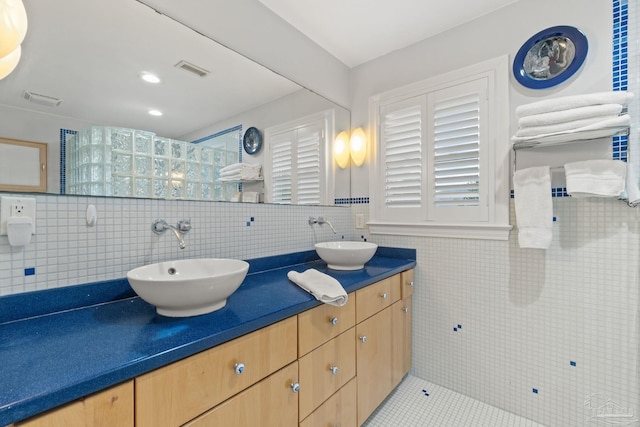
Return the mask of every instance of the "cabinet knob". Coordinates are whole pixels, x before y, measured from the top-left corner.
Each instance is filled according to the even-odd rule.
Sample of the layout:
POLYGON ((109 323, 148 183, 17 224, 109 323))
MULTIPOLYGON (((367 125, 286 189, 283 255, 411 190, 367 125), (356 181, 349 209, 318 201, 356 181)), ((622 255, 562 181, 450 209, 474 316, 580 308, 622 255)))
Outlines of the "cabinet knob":
POLYGON ((387 293, 384 293, 380 295, 381 298, 386 300, 388 296, 387 293))
POLYGON ((290 386, 293 392, 296 393, 300 390, 300 386, 299 383, 295 382, 296 383, 291 383, 291 385, 290 386))
POLYGON ((367 341, 367 337, 365 336, 360 336, 359 339, 362 343, 365 343, 367 341))
POLYGON ((337 317, 333 317, 330 319, 330 323, 335 326, 336 325, 338 324, 338 319, 337 317))
POLYGON ((410 281, 408 284, 409 286, 414 287, 414 281, 410 281))
POLYGON ((336 366, 332 366, 328 369, 330 369, 331 374, 336 375, 337 375, 338 371, 338 367, 336 366))
POLYGON ((404 313, 408 313, 409 312, 409 308, 407 307, 405 307, 402 309, 404 313))
POLYGON ((238 376, 239 375, 243 373, 245 369, 245 365, 242 363, 236 363, 234 367, 235 368, 235 372, 238 376))

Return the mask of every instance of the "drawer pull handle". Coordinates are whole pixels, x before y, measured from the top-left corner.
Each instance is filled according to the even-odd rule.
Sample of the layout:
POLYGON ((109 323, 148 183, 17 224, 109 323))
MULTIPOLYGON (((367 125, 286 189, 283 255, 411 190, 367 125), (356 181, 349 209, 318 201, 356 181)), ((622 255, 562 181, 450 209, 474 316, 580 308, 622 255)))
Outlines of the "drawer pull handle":
POLYGON ((384 293, 380 295, 381 298, 386 300, 388 296, 387 293, 384 293))
POLYGON ((409 286, 414 287, 414 281, 410 281, 408 284, 409 286))
POLYGON ((367 339, 367 337, 365 336, 360 336, 359 339, 362 343, 366 343, 367 339))
POLYGON ((235 368, 235 372, 238 376, 239 375, 243 373, 245 369, 245 365, 242 363, 236 363, 234 367, 235 368))
POLYGON ((408 313, 409 312, 409 308, 408 307, 404 307, 403 310, 404 313, 408 313))
POLYGON ((337 375, 338 371, 338 367, 336 366, 331 366, 330 369, 331 374, 333 375, 337 375))
POLYGON ((335 326, 336 325, 338 324, 338 319, 337 317, 333 317, 330 319, 330 323, 335 326))
POLYGON ((299 383, 295 382, 296 383, 291 383, 291 385, 290 386, 293 392, 296 393, 300 390, 300 386, 299 383))

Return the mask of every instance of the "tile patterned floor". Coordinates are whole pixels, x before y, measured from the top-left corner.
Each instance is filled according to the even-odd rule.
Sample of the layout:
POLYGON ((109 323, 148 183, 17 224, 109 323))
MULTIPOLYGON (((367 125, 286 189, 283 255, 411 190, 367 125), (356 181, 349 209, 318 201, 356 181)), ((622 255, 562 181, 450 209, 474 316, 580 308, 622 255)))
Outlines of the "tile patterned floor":
POLYGON ((408 427, 415 426, 426 427, 430 426, 439 427, 545 427, 539 424, 439 386, 430 383, 414 376, 409 375, 373 414, 362 427, 408 427))

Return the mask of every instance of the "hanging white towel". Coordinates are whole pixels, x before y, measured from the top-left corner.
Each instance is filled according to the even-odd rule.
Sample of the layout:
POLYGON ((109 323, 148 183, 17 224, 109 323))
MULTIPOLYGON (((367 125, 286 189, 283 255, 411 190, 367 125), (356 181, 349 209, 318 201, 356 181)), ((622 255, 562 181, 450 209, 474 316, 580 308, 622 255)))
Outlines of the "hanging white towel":
POLYGON ((515 211, 518 230, 518 241, 521 248, 547 249, 551 246, 552 236, 553 215, 551 193, 551 179, 549 166, 527 168, 516 171, 513 178, 515 211))
POLYGON ((627 167, 626 163, 619 160, 588 160, 586 161, 574 162, 565 164, 565 169, 567 189, 567 193, 574 197, 619 197, 625 188, 625 184, 627 167))
POLYGON ((315 269, 309 269, 301 273, 294 271, 289 271, 287 275, 290 280, 295 283, 303 289, 310 293, 318 300, 324 303, 336 306, 341 306, 346 304, 348 297, 342 285, 334 278, 315 269))
POLYGON ((566 110, 592 105, 607 104, 614 104, 627 105, 633 100, 633 94, 625 91, 612 91, 610 92, 600 92, 588 94, 576 95, 547 99, 520 106, 516 108, 516 116, 519 118, 527 116, 550 112, 566 110))
POLYGON ((551 112, 545 112, 534 115, 525 116, 518 119, 518 126, 521 128, 533 126, 544 126, 578 120, 601 116, 619 115, 622 112, 623 106, 619 104, 605 104, 603 105, 595 105, 582 107, 566 110, 551 112))

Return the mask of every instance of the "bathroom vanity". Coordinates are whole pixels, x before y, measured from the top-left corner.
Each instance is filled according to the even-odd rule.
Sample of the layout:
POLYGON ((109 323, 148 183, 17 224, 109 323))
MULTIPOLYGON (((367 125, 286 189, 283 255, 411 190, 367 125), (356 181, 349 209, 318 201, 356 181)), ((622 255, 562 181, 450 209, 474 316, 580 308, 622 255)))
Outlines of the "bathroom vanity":
MULTIPOLYGON (((139 339, 146 336, 140 329, 150 329, 156 342, 136 343, 136 353, 147 353, 120 368, 130 373, 140 371, 123 380, 99 389, 20 421, 11 419, 15 426, 215 426, 299 426, 304 427, 334 425, 360 426, 409 371, 411 360, 411 301, 415 260, 375 256, 365 269, 357 272, 336 272, 326 269, 326 264, 317 260, 273 270, 251 273, 225 309, 207 315, 184 319, 167 319, 156 315, 135 317, 133 322, 122 321, 118 332, 126 342, 129 333, 137 333, 139 339), (350 294, 347 304, 341 307, 320 304, 311 296, 286 279, 286 272, 292 269, 303 271, 308 268, 316 268, 336 277, 350 294), (159 333, 190 336, 178 349, 174 343, 164 347, 157 338, 159 333), (230 313, 237 323, 213 333, 211 324, 218 320, 224 325, 230 313), (217 334, 221 341, 198 351, 197 341, 209 341, 217 334), (209 320, 209 332, 201 332, 199 323, 209 320), (147 346, 155 347, 153 355, 149 355, 147 346), (181 358, 186 347, 189 353, 181 358)), ((11 415, 11 409, 0 405, 0 416, 11 415)), ((127 303, 130 310, 137 310, 138 298, 127 303)))

